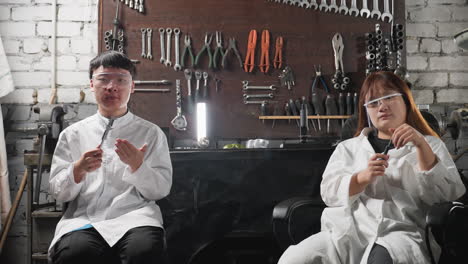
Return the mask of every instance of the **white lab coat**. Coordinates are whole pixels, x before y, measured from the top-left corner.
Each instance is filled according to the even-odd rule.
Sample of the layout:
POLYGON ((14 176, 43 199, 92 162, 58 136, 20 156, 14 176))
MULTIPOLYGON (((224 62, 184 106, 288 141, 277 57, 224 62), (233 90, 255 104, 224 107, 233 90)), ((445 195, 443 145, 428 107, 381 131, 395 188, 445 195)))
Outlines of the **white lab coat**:
POLYGON ((73 163, 79 159, 84 152, 94 149, 99 145, 108 120, 98 113, 74 124, 65 129, 60 135, 53 158, 49 183, 50 192, 59 202, 69 202, 69 207, 57 225, 51 248, 62 235, 91 223, 111 247, 130 229, 141 226, 155 226, 162 227, 163 223, 160 207, 154 202, 168 195, 172 182, 172 169, 166 137, 159 127, 128 112, 122 117, 115 120, 106 140, 102 146, 103 152, 103 159, 102 166, 94 172, 88 173, 83 181, 77 184, 73 178, 73 163), (115 151, 115 142, 116 138, 125 139, 138 148, 148 144, 143 163, 138 170, 132 173, 129 167, 121 161, 115 151))
MULTIPOLYGON (((425 236, 425 216, 428 209, 434 203, 458 199, 464 193, 465 189, 454 163, 444 143, 438 138, 431 136, 425 137, 437 157, 438 163, 429 171, 423 171, 419 169, 415 145, 410 143, 399 149, 389 150, 389 165, 383 177, 379 177, 362 192, 351 197, 349 195, 349 186, 352 175, 366 169, 369 158, 376 153, 366 137, 371 129, 364 129, 360 136, 341 142, 331 156, 323 175, 321 186, 322 199, 328 207, 323 211, 321 222, 322 232, 307 239, 295 246, 291 246, 284 254, 279 263, 295 263, 366 264, 372 245, 377 243, 387 248, 395 264, 403 263, 422 264, 429 263, 429 255, 424 242, 425 236)), ((438 258, 440 249, 431 237, 432 250, 438 258)))

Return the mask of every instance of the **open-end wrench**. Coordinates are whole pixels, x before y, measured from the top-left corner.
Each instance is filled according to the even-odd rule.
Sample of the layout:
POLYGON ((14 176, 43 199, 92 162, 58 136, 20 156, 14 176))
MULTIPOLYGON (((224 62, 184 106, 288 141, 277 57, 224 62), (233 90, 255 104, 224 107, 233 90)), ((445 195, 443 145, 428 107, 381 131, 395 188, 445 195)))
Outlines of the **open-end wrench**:
POLYGON ((346 15, 348 14, 348 8, 346 2, 346 0, 341 0, 341 4, 339 8, 339 13, 341 14, 343 11, 344 13, 342 14, 346 15))
POLYGON ((171 28, 167 28, 166 31, 166 55, 165 66, 168 67, 172 66, 172 64, 170 60, 171 50, 171 42, 172 30, 171 28))
POLYGON ((331 0, 331 2, 328 8, 328 11, 331 12, 334 10, 334 13, 337 13, 339 9, 336 3, 336 0, 331 0))
POLYGON ((268 93, 270 94, 250 94, 252 95, 244 94, 243 96, 245 100, 248 100, 250 98, 274 98, 274 97, 273 93, 268 93))
POLYGON ((180 71, 182 68, 180 64, 179 47, 179 42, 180 30, 179 28, 175 28, 174 30, 175 40, 174 39, 175 45, 175 61, 174 70, 176 71, 180 71))
POLYGON ((209 78, 208 72, 203 72, 202 75, 204 81, 203 86, 203 90, 202 95, 204 99, 207 99, 208 95, 208 76, 209 78))
POLYGON ((140 13, 144 13, 144 0, 139 0, 140 5, 139 6, 138 10, 140 13))
POLYGON ((303 0, 299 3, 299 7, 305 8, 306 9, 310 8, 310 2, 309 4, 308 0, 303 0))
POLYGON ((319 10, 321 11, 328 12, 329 10, 329 8, 327 4, 327 0, 321 0, 321 4, 319 6, 319 10))
POLYGON ((370 15, 372 19, 373 18, 380 19, 381 15, 381 13, 379 9, 378 2, 379 4, 379 0, 373 0, 373 9, 370 15))
POLYGON ((357 17, 359 14, 359 9, 357 7, 357 0, 352 0, 352 3, 348 13, 351 17, 352 16, 354 12, 356 14, 353 16, 357 17))
POLYGON ((243 89, 244 91, 251 90, 272 90, 272 91, 276 90, 276 86, 275 85, 265 86, 249 86, 245 85, 244 87, 243 85, 243 89))
POLYGON ((368 8, 368 0, 363 0, 362 3, 362 7, 360 13, 361 17, 364 17, 369 18, 370 16, 370 10, 368 8))
POLYGON ((388 23, 391 23, 393 19, 393 15, 390 13, 389 0, 384 0, 384 12, 383 12, 381 17, 382 21, 386 22, 385 21, 385 18, 388 18, 388 23))
POLYGON ((152 30, 151 28, 147 28, 147 43, 148 41, 147 47, 148 51, 147 52, 147 57, 146 55, 147 59, 148 59, 152 60, 153 56, 152 55, 152 30))
POLYGON ((133 0, 129 0, 129 6, 128 4, 129 8, 133 9, 133 0))
POLYGON ((244 100, 244 104, 266 104, 269 102, 265 101, 250 101, 244 100))
POLYGON ((202 72, 200 71, 195 71, 196 85, 195 97, 195 101, 198 102, 200 99, 200 81, 202 78, 202 72))
POLYGON ((146 58, 146 51, 145 47, 146 39, 146 28, 141 28, 142 38, 142 51, 141 56, 142 58, 146 58))
POLYGON ((138 10, 139 6, 139 0, 134 0, 134 5, 133 9, 138 10))
POLYGON ((161 53, 160 63, 164 64, 165 62, 165 41, 164 43, 165 29, 163 28, 159 28, 160 35, 160 39, 161 53))
POLYGON ((192 92, 191 82, 192 78, 192 71, 189 69, 185 69, 184 72, 185 79, 187 80, 187 108, 188 112, 192 112, 193 105, 192 92))
POLYGON ((309 8, 312 8, 313 6, 314 10, 316 10, 318 9, 318 5, 316 1, 317 0, 311 0, 311 2, 309 6, 309 8))

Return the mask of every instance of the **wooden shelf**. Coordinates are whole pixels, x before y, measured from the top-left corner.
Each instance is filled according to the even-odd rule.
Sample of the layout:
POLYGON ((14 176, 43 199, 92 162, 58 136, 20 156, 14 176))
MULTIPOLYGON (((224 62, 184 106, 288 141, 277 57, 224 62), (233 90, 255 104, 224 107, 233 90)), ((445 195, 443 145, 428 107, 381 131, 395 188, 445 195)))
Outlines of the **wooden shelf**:
MULTIPOLYGON (((328 115, 330 116, 323 115, 319 116, 315 115, 311 115, 313 116, 307 116, 307 119, 346 119, 351 117, 351 115, 328 115)), ((259 116, 259 119, 264 120, 283 120, 300 119, 300 116, 259 116)))

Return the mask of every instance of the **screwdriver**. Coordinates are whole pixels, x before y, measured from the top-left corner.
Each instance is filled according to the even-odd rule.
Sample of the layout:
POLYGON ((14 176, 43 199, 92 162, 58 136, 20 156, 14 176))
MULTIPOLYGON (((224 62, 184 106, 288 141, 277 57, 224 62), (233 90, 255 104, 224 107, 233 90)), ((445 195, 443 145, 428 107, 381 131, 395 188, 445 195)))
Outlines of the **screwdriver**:
MULTIPOLYGON (((279 107, 277 103, 274 105, 273 116, 277 116, 281 115, 279 107)), ((272 124, 272 128, 274 128, 275 127, 276 119, 273 119, 272 124)))
MULTIPOLYGON (((261 115, 264 116, 268 115, 267 112, 267 106, 266 101, 264 101, 261 103, 260 112, 261 110, 261 115)), ((262 119, 262 123, 264 124, 265 123, 265 119, 262 119)))

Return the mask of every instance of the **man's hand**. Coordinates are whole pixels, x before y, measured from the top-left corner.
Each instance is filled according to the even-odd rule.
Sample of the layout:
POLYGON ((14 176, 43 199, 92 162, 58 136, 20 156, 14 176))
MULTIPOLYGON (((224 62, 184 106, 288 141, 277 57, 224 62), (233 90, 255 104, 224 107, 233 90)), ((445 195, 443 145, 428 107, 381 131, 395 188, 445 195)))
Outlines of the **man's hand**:
POLYGON ((130 166, 132 172, 134 172, 140 167, 143 162, 144 156, 145 151, 147 150, 147 146, 146 144, 144 145, 140 148, 139 149, 126 140, 122 139, 117 139, 116 142, 115 146, 117 147, 116 152, 122 162, 130 166))
POLYGON ((84 153, 80 158, 79 160, 74 163, 73 173, 75 182, 77 183, 81 182, 84 178, 86 174, 86 173, 94 171, 99 168, 101 167, 102 161, 102 156, 103 152, 101 148, 97 146, 97 148, 84 153))

